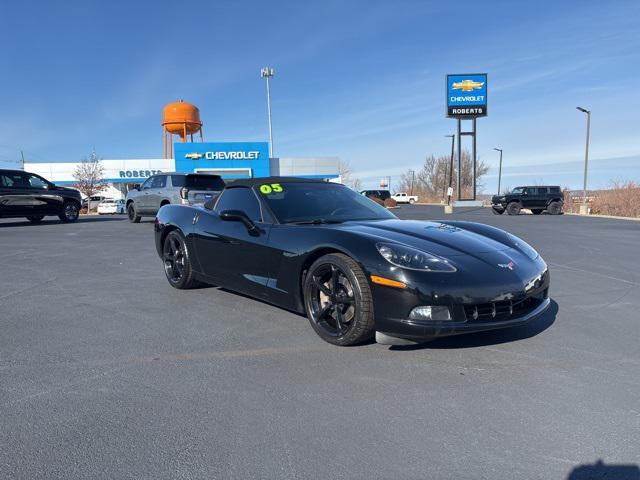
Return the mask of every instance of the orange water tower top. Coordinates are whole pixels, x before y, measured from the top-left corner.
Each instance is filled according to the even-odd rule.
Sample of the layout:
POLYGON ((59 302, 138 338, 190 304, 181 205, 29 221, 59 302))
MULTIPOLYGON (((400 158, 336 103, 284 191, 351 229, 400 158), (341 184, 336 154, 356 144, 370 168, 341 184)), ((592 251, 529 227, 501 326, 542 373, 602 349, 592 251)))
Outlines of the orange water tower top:
POLYGON ((193 133, 200 132, 200 140, 203 141, 202 128, 202 122, 200 119, 199 109, 195 106, 182 100, 168 104, 164 107, 162 124, 164 132, 165 146, 165 158, 170 158, 173 152, 172 143, 172 135, 178 135, 182 142, 186 142, 189 135, 193 143, 193 133))

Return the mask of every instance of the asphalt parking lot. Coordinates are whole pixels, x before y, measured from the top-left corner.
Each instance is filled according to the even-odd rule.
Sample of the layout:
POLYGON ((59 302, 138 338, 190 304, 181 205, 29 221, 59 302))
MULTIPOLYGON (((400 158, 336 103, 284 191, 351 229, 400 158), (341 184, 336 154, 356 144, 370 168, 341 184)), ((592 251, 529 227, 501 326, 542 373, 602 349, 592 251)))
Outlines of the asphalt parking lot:
MULTIPOLYGON (((442 339, 419 347, 391 348, 373 343, 347 349, 321 342, 304 317, 214 287, 182 292, 169 287, 153 245, 151 220, 131 225, 124 217, 86 218, 68 226, 52 218, 40 225, 1 219, 0 225, 0 478, 121 478, 152 479, 201 478, 490 479, 565 479, 578 467, 602 461, 607 465, 638 465, 640 455, 640 222, 567 216, 494 216, 484 208, 447 217, 489 223, 521 236, 539 250, 550 266, 552 307, 548 315, 523 328, 442 339)), ((442 208, 415 205, 395 210, 401 218, 443 219, 442 208)))

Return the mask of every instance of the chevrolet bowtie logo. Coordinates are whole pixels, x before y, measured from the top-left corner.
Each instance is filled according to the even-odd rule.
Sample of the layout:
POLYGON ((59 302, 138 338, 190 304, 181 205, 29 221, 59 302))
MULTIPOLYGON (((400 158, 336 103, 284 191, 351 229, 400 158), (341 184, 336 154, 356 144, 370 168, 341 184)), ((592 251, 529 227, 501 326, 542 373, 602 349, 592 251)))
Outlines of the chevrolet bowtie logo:
POLYGON ((460 90, 464 92, 472 92, 470 91, 481 89, 486 82, 478 82, 467 79, 459 82, 455 82, 451 85, 453 90, 460 90))
POLYGON ((200 153, 194 152, 195 153, 191 153, 185 154, 185 158, 190 159, 199 159, 204 157, 204 155, 200 153))

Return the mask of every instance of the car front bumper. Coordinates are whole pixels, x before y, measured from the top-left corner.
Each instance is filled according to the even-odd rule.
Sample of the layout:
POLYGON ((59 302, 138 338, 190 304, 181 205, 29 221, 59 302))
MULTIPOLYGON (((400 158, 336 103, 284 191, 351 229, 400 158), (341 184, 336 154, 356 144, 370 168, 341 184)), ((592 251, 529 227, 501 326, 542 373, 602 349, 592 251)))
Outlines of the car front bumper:
POLYGON ((450 279, 436 284, 407 281, 407 288, 403 289, 371 284, 374 306, 376 329, 378 333, 398 341, 380 343, 399 344, 408 342, 419 343, 440 337, 520 326, 536 319, 543 315, 550 305, 549 292, 550 276, 546 267, 528 271, 528 275, 503 281, 479 277, 472 279, 452 275, 450 279), (419 320, 410 318, 410 312, 417 306, 445 306, 449 308, 451 320, 419 320))

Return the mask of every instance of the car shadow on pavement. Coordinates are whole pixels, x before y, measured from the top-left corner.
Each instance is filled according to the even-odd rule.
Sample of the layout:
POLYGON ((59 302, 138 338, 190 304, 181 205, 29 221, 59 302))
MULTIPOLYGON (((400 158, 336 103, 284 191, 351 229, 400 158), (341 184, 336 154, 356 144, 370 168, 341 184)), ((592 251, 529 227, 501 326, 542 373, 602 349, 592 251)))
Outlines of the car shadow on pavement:
POLYGON ((566 480, 598 480, 602 479, 611 480, 640 480, 640 467, 636 464, 606 464, 599 459, 595 464, 587 464, 576 467, 569 474, 566 480))
POLYGON ((507 343, 530 338, 539 334, 550 327, 555 321, 559 308, 557 303, 552 299, 549 308, 538 318, 522 326, 495 330, 484 332, 464 334, 445 337, 421 344, 402 346, 393 346, 389 349, 396 350, 440 349, 455 349, 479 347, 507 343))
MULTIPOLYGON (((35 227, 59 224, 63 224, 66 223, 54 217, 42 219, 42 222, 34 223, 29 221, 15 220, 8 218, 1 222, 0 223, 0 228, 19 227, 35 227)), ((117 221, 122 221, 127 220, 126 216, 92 216, 88 217, 81 217, 75 222, 68 225, 87 223, 117 221)))

